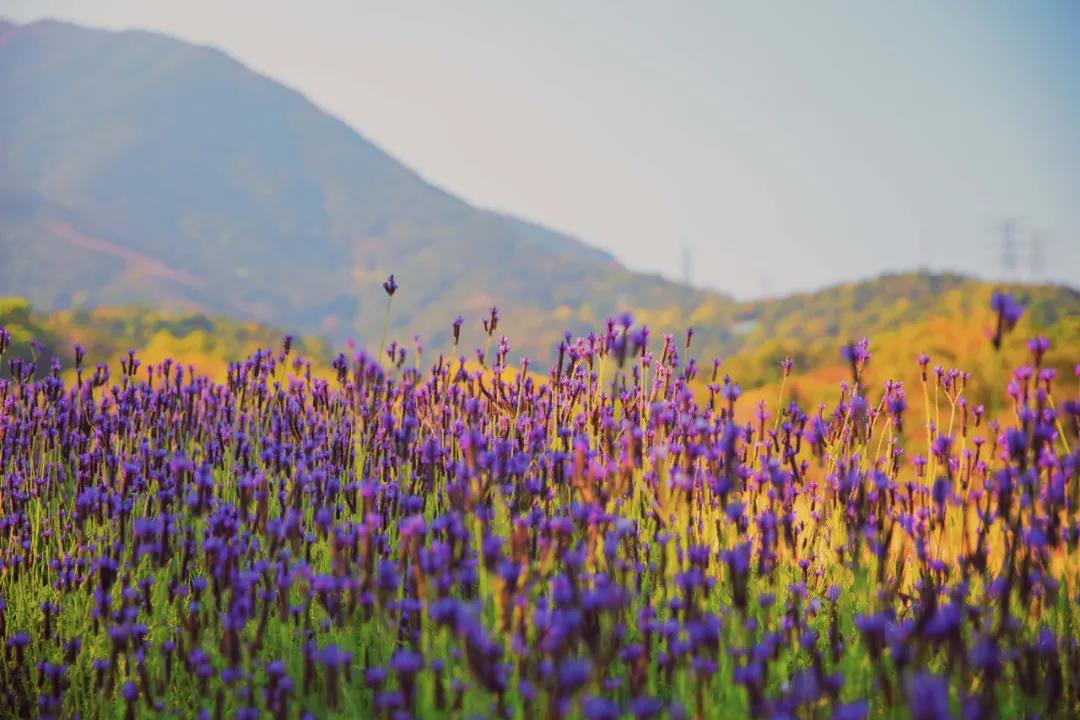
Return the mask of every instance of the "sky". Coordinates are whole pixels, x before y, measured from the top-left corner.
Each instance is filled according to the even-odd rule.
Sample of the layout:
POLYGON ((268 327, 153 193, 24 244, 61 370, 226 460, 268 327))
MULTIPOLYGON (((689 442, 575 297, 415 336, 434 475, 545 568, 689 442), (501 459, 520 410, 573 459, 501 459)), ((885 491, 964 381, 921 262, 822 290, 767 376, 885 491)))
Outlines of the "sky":
POLYGON ((295 88, 436 184, 474 204, 534 220, 607 250, 633 269, 654 272, 746 298, 802 290, 904 269, 956 270, 993 279, 1054 280, 1080 287, 1080 2, 774 2, 414 2, 248 0, 0 0, 0 15, 20 23, 48 16, 98 27, 151 29, 222 49, 254 69, 295 88), (1002 259, 1005 221, 1013 221, 1016 262, 1007 271, 1002 259))

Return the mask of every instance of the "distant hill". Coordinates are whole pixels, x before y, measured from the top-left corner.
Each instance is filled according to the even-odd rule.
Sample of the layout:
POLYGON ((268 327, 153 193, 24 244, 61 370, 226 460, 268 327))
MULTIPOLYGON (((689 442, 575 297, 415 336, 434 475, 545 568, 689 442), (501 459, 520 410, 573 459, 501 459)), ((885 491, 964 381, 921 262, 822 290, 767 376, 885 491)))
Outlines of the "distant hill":
POLYGON ((919 352, 926 352, 935 364, 967 370, 987 381, 973 383, 972 391, 984 402, 990 401, 982 394, 1005 387, 1000 375, 1030 361, 1025 341, 1035 336, 1045 336, 1053 342, 1044 364, 1057 368, 1062 383, 1072 389, 1073 368, 1080 362, 1080 292, 1052 286, 1007 286, 1025 307, 1024 314, 998 353, 988 340, 996 319, 989 305, 994 285, 945 277, 907 275, 889 277, 755 305, 763 320, 756 330, 745 337, 742 346, 726 355, 724 368, 748 387, 778 383, 781 373, 778 362, 787 356, 794 360, 799 382, 817 399, 823 389, 831 396, 839 379, 847 379, 851 370, 840 354, 842 343, 868 337, 873 354, 863 380, 877 385, 888 379, 906 380, 915 386, 918 374, 914 359, 919 352))
MULTIPOLYGON (((850 369, 839 353, 844 343, 870 338, 872 357, 862 379, 873 386, 894 378, 917 387, 918 373, 913 359, 920 351, 929 353, 935 364, 968 370, 975 374, 969 396, 989 405, 993 399, 986 394, 1003 387, 1002 375, 1027 361, 1026 339, 1040 334, 1053 342, 1044 364, 1057 368, 1063 384, 1071 388, 1073 369, 1080 360, 1080 292, 1052 286, 1017 286, 1007 287, 1026 307, 1020 321, 999 352, 994 351, 987 337, 995 319, 989 303, 994 286, 953 276, 906 274, 886 277, 773 300, 736 305, 721 312, 704 302, 682 324, 693 323, 696 331, 691 354, 703 369, 700 389, 710 380, 712 359, 722 359, 721 369, 747 389, 767 389, 755 398, 775 401, 773 393, 781 378, 780 360, 791 358, 796 366, 788 388, 808 402, 832 400, 839 382, 850 378, 850 369)), ((170 312, 135 306, 39 311, 26 298, 0 297, 0 325, 14 334, 13 354, 29 358, 31 338, 43 344, 38 371, 47 371, 49 358, 59 356, 68 366, 73 342, 86 346, 88 362, 114 362, 133 347, 148 361, 178 358, 220 378, 228 362, 240 359, 258 348, 279 348, 284 332, 274 327, 196 312, 170 312)), ((296 351, 326 370, 338 349, 315 337, 296 337, 296 351)), ((533 339, 535 345, 554 345, 563 335, 552 318, 550 327, 533 339)), ((655 313, 647 313, 638 320, 674 324, 655 313)), ((412 343, 405 343, 412 365, 412 343)))
MULTIPOLYGON (((105 362, 117 373, 120 361, 133 349, 143 366, 169 358, 209 375, 219 382, 225 382, 229 363, 242 360, 260 349, 277 351, 283 347, 284 335, 276 329, 253 322, 244 322, 192 312, 165 312, 143 307, 102 307, 91 309, 59 310, 48 313, 38 311, 24 298, 0 296, 0 326, 10 332, 12 345, 5 357, 34 361, 39 376, 49 372, 52 358, 59 359, 64 372, 74 367, 74 344, 80 344, 85 352, 84 367, 91 368, 105 362)), ((324 341, 297 337, 290 343, 293 356, 302 356, 324 370, 330 365, 330 353, 324 341)), ((0 368, 0 377, 10 376, 6 361, 0 368)))

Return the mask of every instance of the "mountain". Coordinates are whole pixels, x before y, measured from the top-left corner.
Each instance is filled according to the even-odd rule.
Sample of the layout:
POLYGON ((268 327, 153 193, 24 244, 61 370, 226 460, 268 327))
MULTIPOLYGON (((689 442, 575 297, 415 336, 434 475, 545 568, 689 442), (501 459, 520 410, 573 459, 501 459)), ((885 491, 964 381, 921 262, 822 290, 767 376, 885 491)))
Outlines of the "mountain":
POLYGON ((141 31, 109 32, 45 20, 24 26, 0 25, 0 292, 27 296, 40 308, 137 302, 226 314, 341 340, 352 337, 369 345, 378 343, 386 301, 379 284, 392 271, 404 287, 394 302, 393 327, 422 332, 426 340, 444 338, 458 312, 476 320, 492 305, 500 306, 507 326, 527 338, 564 306, 574 309, 563 324, 579 328, 624 306, 691 305, 699 294, 660 279, 630 273, 605 253, 538 225, 471 206, 427 182, 339 120, 323 112, 298 93, 253 72, 220 51, 141 31))
MULTIPOLYGON (((389 337, 409 348, 416 332, 431 353, 445 350, 453 317, 464 315, 463 351, 485 343, 480 321, 494 304, 501 310, 498 333, 508 335, 516 353, 547 363, 562 333, 599 330, 607 317, 627 309, 658 334, 696 328, 695 356, 730 358, 748 386, 772 381, 780 358, 790 355, 809 368, 834 364, 839 343, 928 324, 944 316, 981 322, 992 286, 957 275, 904 273, 768 301, 746 303, 627 270, 607 254, 542 226, 476 208, 433 186, 336 118, 321 111, 300 94, 256 73, 219 51, 142 31, 110 32, 45 20, 24 26, 0 22, 0 295, 24 296, 40 311, 134 304, 198 317, 223 316, 305 336, 321 336, 337 347, 350 338, 372 349, 380 342, 388 302, 380 283, 392 271, 402 286, 392 300, 389 337)), ((1016 288, 1032 304, 1031 329, 1059 328, 1068 341, 1068 318, 1080 316, 1080 295, 1065 287, 1016 288)), ((742 271, 737 265, 697 269, 719 278, 742 271)), ((73 316, 93 324, 93 314, 73 316)))

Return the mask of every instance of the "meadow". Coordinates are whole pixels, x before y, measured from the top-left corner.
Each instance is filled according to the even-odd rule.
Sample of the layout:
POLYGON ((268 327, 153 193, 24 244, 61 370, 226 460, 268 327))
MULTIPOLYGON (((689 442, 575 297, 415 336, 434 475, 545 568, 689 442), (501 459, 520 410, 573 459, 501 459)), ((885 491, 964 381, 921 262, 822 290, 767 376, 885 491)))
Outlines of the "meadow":
MULTIPOLYGON (((888 345, 916 380, 868 382, 867 371, 880 361, 868 339, 833 348, 843 368, 827 404, 801 407, 791 393, 801 368, 786 357, 774 362, 775 385, 751 399, 720 363, 694 361, 695 332, 657 337, 628 314, 612 319, 587 336, 564 336, 550 369, 514 362, 495 308, 482 320, 484 347, 466 351, 460 344, 462 319, 450 324, 445 348, 409 351, 384 339, 377 354, 339 354, 325 375, 289 339, 230 364, 218 381, 178 359, 147 362, 133 349, 115 366, 88 363, 80 346, 67 363, 8 356, 8 377, 0 381, 0 713, 9 717, 412 718, 900 718, 1074 716, 1080 715, 1080 634, 1075 623, 1080 563, 1080 397, 1076 377, 1049 366, 1051 340, 1016 335, 1026 309, 1011 294, 997 292, 986 309, 992 323, 981 363, 998 364, 999 387, 975 387, 967 370, 940 365, 917 345, 888 345)), ((398 287, 386 283, 388 320, 398 287)), ((2 330, 0 355, 12 339, 2 330)))

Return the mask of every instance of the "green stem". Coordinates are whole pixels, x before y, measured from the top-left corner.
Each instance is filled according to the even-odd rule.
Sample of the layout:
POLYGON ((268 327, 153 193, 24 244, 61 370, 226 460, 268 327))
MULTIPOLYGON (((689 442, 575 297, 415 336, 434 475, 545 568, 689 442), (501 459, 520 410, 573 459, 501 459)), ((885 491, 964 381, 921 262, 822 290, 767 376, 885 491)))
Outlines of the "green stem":
POLYGON ((381 358, 385 348, 385 344, 388 331, 388 326, 392 301, 392 295, 388 300, 384 317, 384 325, 377 358, 378 361, 381 365, 382 362, 381 358))

